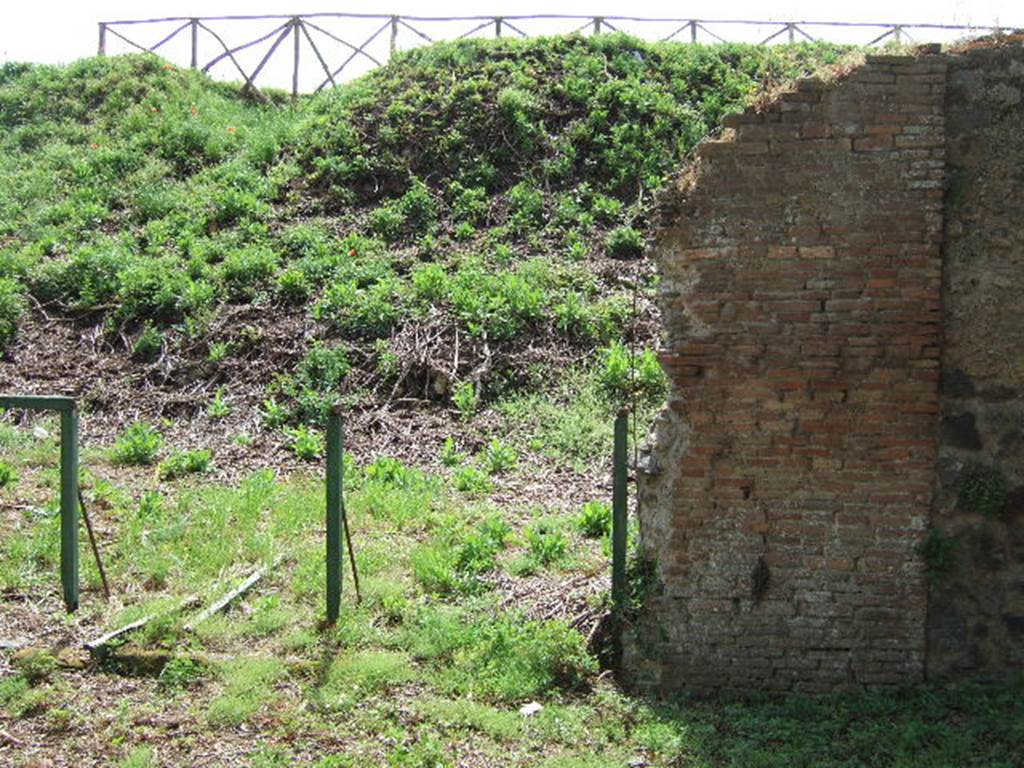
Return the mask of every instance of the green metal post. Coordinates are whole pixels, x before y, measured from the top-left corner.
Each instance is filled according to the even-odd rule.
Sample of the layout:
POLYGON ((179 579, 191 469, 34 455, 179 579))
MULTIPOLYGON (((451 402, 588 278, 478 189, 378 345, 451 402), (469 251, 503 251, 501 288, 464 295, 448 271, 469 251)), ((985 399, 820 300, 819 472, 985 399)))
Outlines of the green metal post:
POLYGON ((626 574, 627 532, 627 439, 628 413, 624 410, 617 415, 614 428, 613 473, 612 559, 612 605, 617 609, 624 607, 627 595, 626 574))
POLYGON ((344 509, 343 490, 343 428, 341 412, 336 405, 331 411, 328 419, 327 438, 326 503, 327 507, 326 522, 327 621, 328 625, 334 625, 339 617, 342 588, 343 554, 343 543, 342 538, 344 509))
POLYGON ((64 600, 68 613, 77 610, 79 603, 79 534, 78 511, 79 502, 78 445, 79 418, 76 404, 73 398, 60 396, 16 395, 0 394, 0 408, 17 408, 40 411, 56 411, 60 413, 61 423, 61 483, 60 502, 61 528, 60 573, 64 600))
POLYGON ((79 530, 78 515, 79 493, 78 456, 78 442, 79 420, 77 408, 73 407, 61 412, 61 487, 60 502, 61 524, 61 578, 65 605, 69 613, 75 611, 79 604, 79 530))

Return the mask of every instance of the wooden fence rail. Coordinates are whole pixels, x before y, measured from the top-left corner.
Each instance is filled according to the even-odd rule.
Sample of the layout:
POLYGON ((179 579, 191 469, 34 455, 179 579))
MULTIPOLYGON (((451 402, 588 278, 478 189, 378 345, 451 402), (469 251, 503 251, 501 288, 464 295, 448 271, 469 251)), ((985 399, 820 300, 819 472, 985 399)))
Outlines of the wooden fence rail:
POLYGON ((233 15, 202 17, 174 17, 99 22, 99 55, 106 55, 112 38, 130 50, 164 53, 171 42, 187 34, 189 67, 207 72, 228 63, 252 90, 273 59, 290 37, 291 41, 291 93, 299 95, 303 51, 311 52, 322 75, 316 78, 315 92, 336 83, 355 62, 379 67, 397 51, 403 32, 413 45, 478 36, 531 36, 522 28, 532 23, 569 25, 567 32, 593 35, 620 31, 628 24, 632 33, 652 40, 693 42, 726 42, 751 29, 769 31, 765 38, 753 41, 764 44, 834 40, 838 34, 863 33, 859 45, 875 46, 888 43, 935 41, 937 37, 967 37, 982 34, 1004 34, 1015 27, 953 25, 929 23, 887 23, 827 21, 765 21, 746 19, 705 19, 652 17, 562 15, 558 14, 442 17, 347 13, 318 13, 298 15, 233 15), (228 32, 253 24, 269 23, 270 28, 239 44, 228 45, 228 32), (245 67, 241 54, 265 44, 263 54, 256 63, 245 67), (212 43, 217 52, 202 64, 202 44, 212 43), (155 30, 163 35, 149 45, 137 42, 155 30), (350 26, 342 33, 326 28, 330 22, 350 26), (429 35, 423 27, 442 25, 442 34, 429 35), (377 42, 386 35, 387 46, 377 42))

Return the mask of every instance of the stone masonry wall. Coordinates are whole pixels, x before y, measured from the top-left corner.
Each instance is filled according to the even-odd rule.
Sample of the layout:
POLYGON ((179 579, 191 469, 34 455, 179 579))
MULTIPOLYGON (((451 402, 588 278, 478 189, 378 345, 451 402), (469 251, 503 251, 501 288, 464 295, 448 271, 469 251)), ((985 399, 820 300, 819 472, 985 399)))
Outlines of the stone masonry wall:
POLYGON ((733 117, 723 138, 703 144, 689 175, 665 202, 665 222, 654 251, 663 277, 662 309, 667 331, 662 360, 674 385, 641 486, 641 550, 654 569, 650 593, 624 635, 624 668, 634 683, 654 689, 830 690, 837 686, 881 686, 917 680, 925 673, 927 581, 919 550, 933 498, 938 412, 940 292, 946 58, 875 57, 834 85, 808 79, 764 110, 733 117))
POLYGON ((953 548, 930 589, 928 621, 928 673, 930 677, 977 675, 1000 677, 1024 670, 1024 49, 1018 44, 970 50, 951 58, 946 99, 948 177, 944 254, 942 383, 937 496, 933 520, 934 531, 953 548), (985 495, 962 493, 965 484, 973 482, 985 495))

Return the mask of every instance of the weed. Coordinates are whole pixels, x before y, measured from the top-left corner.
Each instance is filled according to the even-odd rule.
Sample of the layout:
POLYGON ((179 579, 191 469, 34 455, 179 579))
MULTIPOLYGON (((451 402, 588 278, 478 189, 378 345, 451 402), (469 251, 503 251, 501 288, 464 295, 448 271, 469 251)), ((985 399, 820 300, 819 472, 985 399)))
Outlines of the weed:
POLYGON ((15 666, 24 677, 30 685, 36 685, 49 679, 52 674, 57 668, 57 660, 48 650, 34 650, 18 657, 15 661, 15 666))
POLYGON ((230 414, 232 410, 226 394, 226 388, 222 386, 216 390, 214 398, 208 407, 207 413, 211 419, 220 419, 224 418, 230 414))
POLYGON ((453 394, 453 401, 463 420, 469 421, 475 413, 479 405, 479 395, 476 387, 472 381, 465 381, 457 384, 454 389, 453 394))
POLYGON ((211 469, 213 456, 211 450, 195 450, 191 451, 184 451, 173 454, 159 464, 158 474, 161 480, 175 480, 189 474, 198 474, 207 472, 211 469))
POLYGON ((462 466, 454 473, 452 480, 454 487, 459 491, 471 496, 481 496, 490 493, 493 489, 493 482, 485 472, 474 466, 462 466))
POLYGON ((444 466, 452 468, 462 465, 468 457, 466 453, 458 450, 458 447, 454 437, 448 436, 442 447, 440 455, 440 461, 444 466))
POLYGON ((262 705, 274 697, 274 685, 287 675, 282 663, 276 659, 256 657, 242 657, 228 662, 219 670, 226 686, 224 693, 212 700, 209 706, 207 716, 211 723, 220 726, 236 726, 244 722, 257 712, 262 705))
POLYGON ((262 423, 268 428, 275 428, 286 424, 290 416, 288 409, 273 398, 269 398, 263 401, 262 416, 262 423))
POLYGON ((958 488, 957 503, 960 508, 990 517, 996 517, 1004 511, 1007 499, 1007 491, 1005 477, 999 468, 986 466, 979 464, 970 464, 963 469, 958 479, 958 488))
POLYGON ((617 402, 626 402, 635 395, 642 402, 649 404, 661 400, 667 391, 667 378, 653 350, 646 349, 635 356, 621 343, 616 342, 601 351, 602 366, 599 380, 607 395, 617 402))
POLYGON ((457 690, 474 693, 499 700, 521 700, 555 686, 572 687, 579 685, 596 664, 585 650, 585 642, 580 634, 561 622, 545 622, 524 620, 520 617, 509 616, 481 622, 476 626, 472 641, 457 654, 455 667, 441 677, 457 690))
POLYGON ((128 755, 117 763, 117 768, 152 768, 155 764, 155 754, 152 747, 144 745, 140 745, 133 748, 128 755))
POLYGON ((520 735, 523 729, 522 717, 517 713, 466 699, 451 700, 441 699, 432 699, 418 704, 417 709, 426 719, 445 727, 455 727, 472 729, 500 742, 510 741, 520 735))
POLYGON ((305 272, 298 268, 290 268, 281 272, 277 278, 276 290, 279 297, 286 303, 296 305, 304 304, 309 298, 312 293, 312 286, 305 272))
POLYGON ((543 568, 560 562, 566 557, 568 549, 568 541, 562 532, 549 521, 542 520, 529 525, 526 529, 525 534, 530 554, 534 561, 543 568))
POLYGON ((294 428, 285 429, 285 433, 291 438, 291 449, 296 456, 305 461, 315 461, 321 458, 325 449, 325 441, 322 433, 309 427, 303 423, 294 428))
POLYGON ((319 708, 329 711, 344 711, 358 704, 370 696, 412 679, 415 673, 409 658, 404 654, 385 651, 362 651, 347 654, 333 661, 328 669, 325 682, 314 692, 313 697, 319 708))
POLYGON ((580 534, 588 538, 601 538, 610 534, 612 523, 612 510, 610 505, 604 502, 596 501, 586 502, 575 520, 575 525, 580 534))
POLYGON ((515 468, 518 462, 518 452, 511 446, 496 438, 490 441, 484 455, 484 466, 487 472, 492 475, 501 474, 508 472, 515 468))
POLYGON ((140 360, 147 361, 151 361, 158 358, 163 349, 164 341, 164 336, 159 330, 147 323, 142 332, 135 341, 132 348, 132 355, 140 360))
POLYGON ((124 465, 149 465, 154 462, 163 444, 163 437, 155 427, 145 422, 136 422, 128 427, 114 445, 111 452, 111 458, 116 463, 124 465))
POLYGON ((642 255, 645 245, 644 235, 639 231, 629 226, 615 228, 608 234, 605 240, 605 247, 609 255, 614 258, 635 258, 642 255))
POLYGON ((182 690, 193 687, 207 676, 207 670, 204 665, 192 659, 185 657, 177 657, 170 660, 161 671, 159 677, 159 684, 164 688, 172 690, 182 690))
POLYGON ((13 466, 5 461, 0 460, 0 489, 2 489, 15 484, 18 479, 18 475, 13 466))

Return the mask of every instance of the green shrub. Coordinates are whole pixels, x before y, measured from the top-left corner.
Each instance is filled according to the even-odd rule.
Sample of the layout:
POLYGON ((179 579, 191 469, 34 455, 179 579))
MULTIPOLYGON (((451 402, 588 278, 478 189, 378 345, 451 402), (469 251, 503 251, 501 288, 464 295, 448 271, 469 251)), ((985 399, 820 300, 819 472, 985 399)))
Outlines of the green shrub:
POLYGON ((325 424, 330 408, 334 406, 340 396, 342 386, 351 369, 346 349, 342 346, 329 346, 319 341, 315 341, 297 367, 294 376, 281 378, 277 385, 280 392, 289 397, 289 405, 280 404, 272 398, 264 401, 264 423, 271 427, 283 424, 293 419, 320 425, 325 424))
POLYGON ((457 181, 453 181, 449 186, 448 192, 453 218, 457 223, 474 227, 483 222, 489 207, 487 190, 482 187, 466 187, 457 181))
POLYGON ((392 243, 400 240, 405 231, 405 219, 399 206, 393 202, 375 209, 370 215, 369 223, 371 231, 382 238, 387 242, 392 243))
POLYGON ((612 525, 612 510, 610 505, 604 502, 596 501, 590 501, 585 504, 575 520, 575 525, 580 534, 588 538, 600 538, 610 534, 612 525))
POLYGON ((365 468, 365 476, 368 481, 392 488, 410 488, 422 482, 423 477, 420 472, 409 467, 400 460, 392 457, 383 456, 378 458, 365 468))
POLYGON ((369 338, 386 337, 404 316, 403 300, 406 290, 405 283, 390 273, 362 287, 357 279, 347 278, 331 284, 314 307, 313 314, 315 318, 326 321, 344 332, 369 338))
POLYGON ((212 452, 208 450, 195 450, 191 451, 184 451, 173 454, 162 462, 159 467, 159 477, 163 480, 174 480, 189 474, 196 474, 208 472, 212 466, 212 452))
POLYGON ((7 278, 0 278, 0 353, 12 341, 16 333, 19 321, 26 309, 26 303, 21 285, 15 281, 7 278))
POLYGON ((605 247, 609 255, 614 258, 635 258, 642 255, 645 247, 645 241, 643 233, 631 227, 626 226, 617 228, 609 232, 605 240, 605 247))
POLYGON ((269 398, 263 401, 262 416, 262 421, 265 427, 273 429, 282 426, 288 422, 290 415, 288 408, 280 404, 274 398, 269 398))
POLYGON ((543 194, 533 183, 523 180, 508 190, 507 196, 510 214, 509 223, 513 232, 520 235, 539 227, 543 220, 545 199, 543 194))
POLYGON ((391 651, 365 650, 345 653, 331 663, 324 680, 316 695, 317 708, 329 711, 345 711, 368 697, 413 679, 416 672, 408 657, 403 654, 391 651))
POLYGON ((275 274, 279 265, 279 257, 267 247, 253 246, 229 253, 220 266, 220 277, 228 298, 237 302, 250 302, 260 290, 268 286, 271 279, 275 274))
POLYGON ((437 205, 428 187, 421 180, 416 179, 406 193, 401 197, 377 208, 370 214, 370 229, 389 243, 396 242, 406 236, 424 233, 434 224, 437 214, 437 205))
POLYGON ((312 292, 312 286, 304 271, 294 267, 282 271, 277 277, 277 294, 286 304, 301 305, 308 300, 312 292))
POLYGON ((115 463, 125 465, 149 465, 154 462, 163 444, 163 437, 155 427, 145 422, 136 422, 128 427, 114 444, 111 454, 112 459, 115 463))
POLYGON ((18 656, 13 665, 29 683, 34 686, 49 679, 58 667, 58 661, 49 650, 42 649, 32 649, 18 656))

